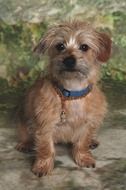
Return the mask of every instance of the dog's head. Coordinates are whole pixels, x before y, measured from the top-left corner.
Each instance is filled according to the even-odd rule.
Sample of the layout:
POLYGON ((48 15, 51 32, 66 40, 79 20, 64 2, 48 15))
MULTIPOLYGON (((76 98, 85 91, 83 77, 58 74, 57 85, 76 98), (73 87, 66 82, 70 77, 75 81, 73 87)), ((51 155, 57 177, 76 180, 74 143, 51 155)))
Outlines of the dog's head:
POLYGON ((82 78, 90 78, 90 77, 94 72, 94 76, 95 76, 100 64, 98 63, 101 62, 105 62, 109 59, 111 52, 111 41, 109 37, 104 33, 102 33, 98 32, 94 29, 88 24, 83 22, 77 21, 71 21, 69 22, 65 22, 59 25, 55 26, 48 30, 48 31, 35 48, 34 51, 39 53, 43 53, 47 52, 48 55, 50 59, 50 63, 48 68, 51 75, 52 74, 54 77, 59 78, 63 78, 67 79, 72 78, 78 78, 79 80, 82 78))

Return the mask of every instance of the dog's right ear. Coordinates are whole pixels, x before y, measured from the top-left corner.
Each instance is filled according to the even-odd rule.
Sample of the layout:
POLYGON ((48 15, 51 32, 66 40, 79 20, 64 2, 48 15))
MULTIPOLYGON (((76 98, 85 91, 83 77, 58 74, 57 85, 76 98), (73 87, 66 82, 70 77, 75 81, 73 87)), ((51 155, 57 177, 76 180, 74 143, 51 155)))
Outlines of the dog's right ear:
POLYGON ((52 45, 52 43, 54 39, 57 34, 57 30, 59 29, 59 26, 54 26, 56 27, 53 27, 49 29, 48 30, 45 35, 41 38, 38 44, 34 47, 33 52, 37 53, 38 54, 43 54, 49 50, 49 49, 52 45))
POLYGON ((43 37, 35 47, 34 46, 33 52, 34 52, 38 54, 44 54, 47 49, 47 44, 46 37, 43 37))

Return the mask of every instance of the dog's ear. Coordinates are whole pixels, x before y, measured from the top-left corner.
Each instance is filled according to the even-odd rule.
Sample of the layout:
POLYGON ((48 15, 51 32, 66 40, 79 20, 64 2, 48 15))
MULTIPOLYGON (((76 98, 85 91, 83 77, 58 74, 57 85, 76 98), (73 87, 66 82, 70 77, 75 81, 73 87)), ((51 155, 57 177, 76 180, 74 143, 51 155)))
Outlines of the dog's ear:
POLYGON ((55 35, 56 35, 56 28, 52 28, 48 29, 48 30, 45 35, 41 38, 39 42, 35 47, 33 50, 33 52, 37 53, 38 54, 43 54, 49 49, 51 45, 55 35))
POLYGON ((111 48, 112 42, 110 38, 107 34, 103 33, 98 33, 99 48, 99 50, 97 58, 100 62, 105 62, 110 58, 111 52, 111 48))
POLYGON ((34 48, 33 51, 34 52, 38 54, 44 54, 47 48, 47 42, 45 37, 44 36, 34 48))

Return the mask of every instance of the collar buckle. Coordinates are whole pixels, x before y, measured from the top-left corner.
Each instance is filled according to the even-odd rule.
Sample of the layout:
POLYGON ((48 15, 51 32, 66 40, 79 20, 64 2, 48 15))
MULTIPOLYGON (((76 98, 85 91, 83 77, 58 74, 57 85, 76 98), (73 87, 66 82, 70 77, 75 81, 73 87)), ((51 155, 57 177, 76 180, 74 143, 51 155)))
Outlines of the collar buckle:
POLYGON ((62 92, 64 96, 69 97, 70 97, 70 93, 71 94, 69 90, 63 89, 63 91, 62 92))

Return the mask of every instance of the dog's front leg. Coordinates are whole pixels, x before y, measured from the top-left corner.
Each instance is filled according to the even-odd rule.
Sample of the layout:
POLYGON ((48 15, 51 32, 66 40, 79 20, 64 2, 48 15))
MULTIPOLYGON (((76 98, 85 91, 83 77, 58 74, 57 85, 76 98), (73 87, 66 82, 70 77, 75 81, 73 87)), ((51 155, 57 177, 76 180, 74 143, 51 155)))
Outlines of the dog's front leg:
POLYGON ((84 134, 81 135, 77 142, 74 143, 73 148, 73 152, 72 150, 73 156, 73 157, 75 161, 79 166, 84 167, 93 167, 94 169, 95 165, 95 160, 92 155, 89 149, 90 147, 91 141, 92 143, 92 137, 93 139, 95 132, 96 134, 96 127, 94 126, 87 126, 85 130, 84 129, 84 134))
POLYGON ((35 136, 35 143, 36 155, 36 159, 32 169, 33 173, 39 177, 43 176, 41 175, 46 175, 50 174, 54 166, 54 157, 55 153, 54 146, 51 133, 50 126, 44 126, 43 128, 36 131, 35 136))

